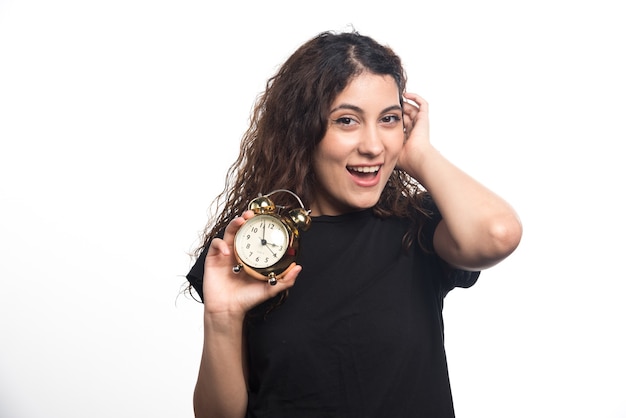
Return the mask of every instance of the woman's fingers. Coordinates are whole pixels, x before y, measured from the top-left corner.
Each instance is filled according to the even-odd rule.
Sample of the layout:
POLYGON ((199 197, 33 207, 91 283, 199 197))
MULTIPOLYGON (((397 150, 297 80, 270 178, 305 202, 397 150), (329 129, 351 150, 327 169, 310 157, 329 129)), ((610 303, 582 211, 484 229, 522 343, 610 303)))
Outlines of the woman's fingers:
POLYGON ((428 102, 420 96, 416 94, 412 93, 404 93, 405 100, 403 104, 403 108, 405 116, 407 116, 415 123, 418 116, 428 112, 428 102))
POLYGON ((251 218, 255 214, 249 210, 244 212, 241 216, 235 218, 229 223, 225 229, 224 234, 224 240, 230 245, 232 245, 234 241, 234 237, 239 228, 244 224, 247 219, 251 218))
POLYGON ((211 242, 207 253, 207 257, 210 257, 219 255, 223 255, 225 256, 230 255, 230 249, 227 243, 223 240, 219 238, 214 238, 211 242))
POLYGON ((287 286, 290 287, 294 284, 295 280, 299 274, 302 270, 302 266, 295 264, 297 263, 292 263, 281 280, 277 281, 283 284, 283 286, 287 286))
POLYGON ((414 102, 413 97, 414 95, 410 93, 405 93, 404 96, 406 100, 404 101, 403 106, 403 117, 404 127, 407 137, 409 136, 416 122, 419 109, 414 102))
POLYGON ((414 127, 420 123, 423 127, 428 121, 428 102, 420 96, 414 93, 407 93, 402 96, 406 99, 403 104, 403 119, 407 137, 410 135, 414 127))
POLYGON ((428 109, 428 103, 425 99, 418 95, 414 93, 405 92, 403 95, 406 99, 415 103, 417 105, 412 105, 415 107, 420 111, 427 111, 428 109))
POLYGON ((274 285, 266 285, 266 289, 269 295, 269 297, 273 297, 277 295, 281 292, 288 289, 294 285, 297 277, 301 271, 303 267, 294 263, 292 263, 283 277, 274 285))

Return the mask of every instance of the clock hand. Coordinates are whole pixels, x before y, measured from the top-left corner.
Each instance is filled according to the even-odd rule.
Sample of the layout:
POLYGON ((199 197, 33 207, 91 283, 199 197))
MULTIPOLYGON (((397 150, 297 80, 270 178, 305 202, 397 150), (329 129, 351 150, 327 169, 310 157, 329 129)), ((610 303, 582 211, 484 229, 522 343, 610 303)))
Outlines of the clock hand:
POLYGON ((266 241, 264 245, 267 245, 275 247, 280 247, 280 245, 272 243, 266 241))
POLYGON ((262 245, 266 247, 271 253, 274 257, 277 257, 276 253, 274 253, 270 247, 267 245, 277 246, 274 244, 268 243, 266 240, 262 239, 262 245))
POLYGON ((262 234, 261 241, 261 245, 266 246, 267 244, 267 242, 265 238, 266 226, 265 221, 263 221, 262 228, 262 234))
POLYGON ((277 257, 276 253, 273 252, 271 248, 268 247, 268 245, 276 247, 278 247, 278 245, 272 243, 268 243, 266 239, 265 238, 265 230, 266 230, 265 226, 265 222, 263 222, 263 231, 261 241, 261 245, 267 248, 274 257, 277 257))

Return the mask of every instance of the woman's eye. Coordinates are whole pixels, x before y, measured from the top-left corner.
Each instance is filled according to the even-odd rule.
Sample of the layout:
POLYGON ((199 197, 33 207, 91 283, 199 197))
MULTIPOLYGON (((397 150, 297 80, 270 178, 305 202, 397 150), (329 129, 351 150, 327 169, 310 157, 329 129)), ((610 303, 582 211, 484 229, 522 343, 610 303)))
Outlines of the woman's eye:
POLYGON ((347 117, 341 117, 334 120, 334 123, 341 125, 346 125, 346 126, 355 124, 356 123, 353 118, 347 117))
POLYGON ((398 122, 400 121, 400 117, 396 115, 388 115, 381 118, 382 123, 388 124, 398 122))

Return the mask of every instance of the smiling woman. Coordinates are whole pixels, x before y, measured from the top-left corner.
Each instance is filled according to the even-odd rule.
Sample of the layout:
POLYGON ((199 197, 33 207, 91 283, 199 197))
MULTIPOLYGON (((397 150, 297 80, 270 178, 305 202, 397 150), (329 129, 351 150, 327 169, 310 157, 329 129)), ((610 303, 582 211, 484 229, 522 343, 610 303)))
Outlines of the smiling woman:
POLYGON ((334 100, 329 117, 330 122, 326 133, 314 152, 313 168, 317 178, 315 197, 311 204, 312 215, 336 215, 351 211, 369 208, 376 205, 395 167, 403 147, 404 137, 402 118, 402 109, 399 97, 398 85, 392 77, 363 72, 351 80, 347 86, 334 100))
MULTIPOLYGON (((193 404, 198 417, 224 416, 235 417, 332 417, 427 416, 433 418, 454 416, 443 338, 442 306, 445 295, 455 287, 470 287, 476 282, 480 270, 501 262, 516 248, 521 238, 521 225, 514 210, 502 199, 456 167, 433 148, 429 140, 428 103, 418 95, 405 92, 406 77, 398 55, 369 37, 354 33, 323 33, 299 47, 270 80, 253 113, 251 126, 242 139, 241 153, 229 171, 227 186, 216 202, 224 208, 209 224, 197 260, 187 278, 204 303, 204 344, 193 404), (233 246, 237 231, 256 227, 257 219, 246 203, 277 188, 301 195, 303 206, 310 208, 311 226, 301 234, 298 258, 280 278, 269 285, 240 270, 233 246)), ((254 247, 269 258, 266 236, 250 234, 254 247)))

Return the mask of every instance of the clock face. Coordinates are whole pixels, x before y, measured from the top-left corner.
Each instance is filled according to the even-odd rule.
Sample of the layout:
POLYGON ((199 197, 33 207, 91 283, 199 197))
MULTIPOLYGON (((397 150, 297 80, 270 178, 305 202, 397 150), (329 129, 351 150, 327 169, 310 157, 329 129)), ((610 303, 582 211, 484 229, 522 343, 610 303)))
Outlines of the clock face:
POLYGON ((287 250, 289 245, 289 234, 285 225, 278 219, 269 215, 258 215, 247 220, 237 233, 235 239, 235 248, 240 259, 246 264, 254 268, 266 268, 279 262, 287 250))

